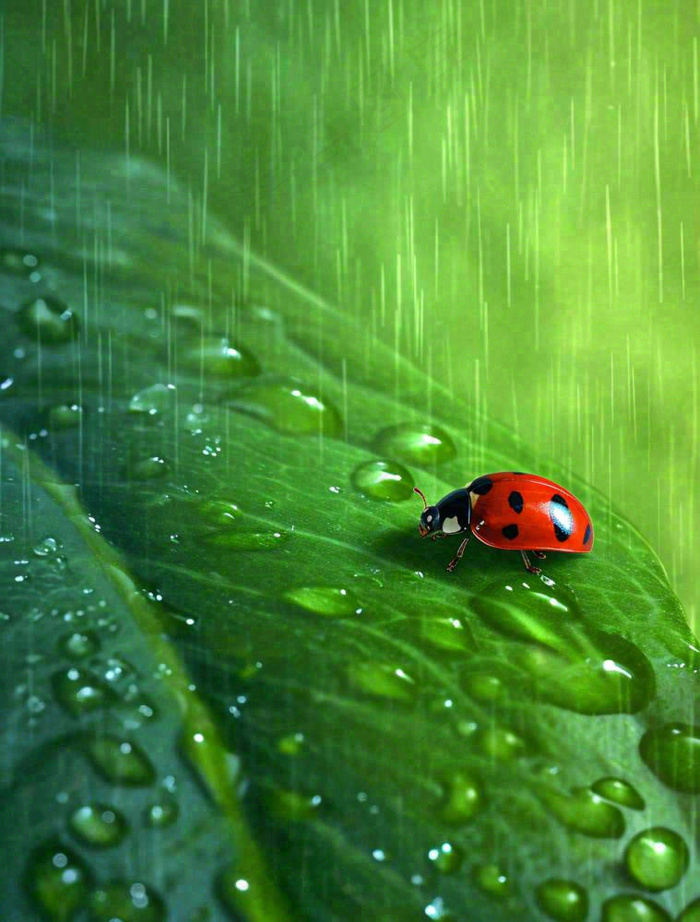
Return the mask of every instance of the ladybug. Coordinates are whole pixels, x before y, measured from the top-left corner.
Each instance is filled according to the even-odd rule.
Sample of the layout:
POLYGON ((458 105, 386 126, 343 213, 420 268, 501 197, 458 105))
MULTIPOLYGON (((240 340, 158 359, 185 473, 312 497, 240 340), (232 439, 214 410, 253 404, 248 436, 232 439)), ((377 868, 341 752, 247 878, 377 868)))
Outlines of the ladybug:
MULTIPOLYGON (((584 553, 590 552, 593 545, 593 529, 590 517, 580 501, 570 492, 552 481, 536 475, 517 472, 501 472, 478 477, 464 488, 455 490, 445 496, 435 505, 430 506, 421 490, 414 488, 425 504, 418 527, 421 538, 430 535, 434 539, 471 531, 480 541, 492 547, 519 550, 528 571, 534 574, 541 574, 541 569, 532 565, 526 553, 530 549, 538 559, 545 559, 544 550, 584 553)), ((451 573, 463 555, 472 534, 467 534, 447 568, 451 573)))

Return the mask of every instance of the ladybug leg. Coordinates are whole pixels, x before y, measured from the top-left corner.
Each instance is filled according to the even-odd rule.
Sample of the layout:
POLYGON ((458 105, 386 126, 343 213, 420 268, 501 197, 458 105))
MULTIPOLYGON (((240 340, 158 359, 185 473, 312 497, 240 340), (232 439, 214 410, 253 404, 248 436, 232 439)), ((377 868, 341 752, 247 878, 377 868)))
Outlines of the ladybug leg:
POLYGON ((527 555, 525 551, 521 550, 521 554, 526 568, 530 573, 537 575, 541 573, 541 568, 535 567, 531 564, 527 555))
POLYGON ((539 559, 546 559, 546 555, 544 552, 537 550, 533 550, 533 554, 539 559))
POLYGON ((471 536, 467 536, 469 537, 464 538, 461 543, 454 558, 450 562, 446 568, 448 572, 452 572, 463 555, 471 536))

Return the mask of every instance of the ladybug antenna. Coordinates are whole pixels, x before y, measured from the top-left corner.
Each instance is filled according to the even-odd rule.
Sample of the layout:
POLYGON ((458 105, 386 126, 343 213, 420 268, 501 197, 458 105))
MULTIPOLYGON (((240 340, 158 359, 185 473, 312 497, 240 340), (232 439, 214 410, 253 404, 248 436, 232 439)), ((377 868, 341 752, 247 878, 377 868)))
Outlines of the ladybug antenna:
POLYGON ((425 496, 422 491, 418 488, 414 486, 414 492, 418 494, 422 499, 424 503, 424 508, 428 508, 428 503, 425 496))

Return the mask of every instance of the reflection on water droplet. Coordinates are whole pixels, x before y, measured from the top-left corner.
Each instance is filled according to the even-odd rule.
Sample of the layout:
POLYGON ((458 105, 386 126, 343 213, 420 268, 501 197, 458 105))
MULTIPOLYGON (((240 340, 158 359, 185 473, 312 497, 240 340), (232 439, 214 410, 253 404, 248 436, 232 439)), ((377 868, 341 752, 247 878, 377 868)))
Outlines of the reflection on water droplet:
POLYGON ((79 327, 78 318, 68 305, 52 294, 26 301, 16 313, 17 322, 22 332, 29 337, 44 344, 62 344, 77 338, 79 327))
POLYGON ((90 869, 75 853, 58 842, 50 842, 39 847, 30 854, 25 871, 25 885, 35 904, 51 922, 70 922, 79 908, 83 906, 93 885, 93 875, 90 869))
POLYGON ((645 889, 652 891, 659 891, 675 886, 686 872, 689 865, 689 852, 685 842, 676 832, 663 827, 651 827, 639 833, 631 839, 625 852, 625 865, 632 878, 645 889))
POLYGON ((138 787, 151 785, 155 779, 155 770, 150 760, 143 750, 134 743, 112 735, 84 736, 77 740, 79 746, 90 760, 94 768, 112 784, 138 787))
POLYGON ((79 425, 83 417, 83 410, 81 406, 76 403, 66 404, 68 403, 52 407, 49 411, 48 416, 48 427, 54 431, 69 429, 73 428, 79 425))
POLYGON ((164 477, 169 474, 169 464, 165 459, 158 455, 140 458, 131 458, 128 465, 127 473, 129 477, 139 480, 152 480, 164 477))
POLYGON ((83 668, 72 666, 66 670, 55 673, 52 678, 52 684, 56 700, 74 717, 108 706, 116 700, 114 693, 92 672, 83 668))
POLYGON ((374 441, 374 446, 378 453, 385 456, 398 459, 406 463, 422 466, 428 466, 445 462, 456 456, 456 449, 453 441, 446 431, 438 425, 420 424, 404 424, 388 427, 379 432, 374 441))
POLYGON ((601 798, 589 789, 585 788, 576 789, 569 795, 542 786, 538 792, 542 800, 555 817, 567 827, 588 836, 595 838, 621 838, 625 829, 624 817, 619 809, 601 798))
POLYGON ((485 702, 497 700, 503 694, 504 688, 503 683, 500 678, 494 675, 482 674, 467 674, 464 682, 466 689, 471 696, 477 700, 485 702))
POLYGON ((591 785, 591 790, 607 800, 612 801, 628 808, 642 811, 645 807, 645 803, 642 797, 630 783, 622 779, 610 777, 605 777, 597 781, 591 785))
POLYGON ((414 481, 409 471, 402 465, 394 461, 377 460, 365 462, 357 466, 352 475, 353 486, 371 499, 396 502, 407 500, 413 496, 414 481))
POLYGON ((311 612, 328 617, 347 617, 362 612, 361 607, 351 591, 341 588, 322 586, 295 588, 284 593, 284 598, 293 603, 311 612))
POLYGON ((443 874, 449 874, 454 872, 459 869, 464 859, 464 852, 460 847, 449 842, 444 842, 430 849, 428 853, 428 858, 439 872, 443 874))
POLYGON ((110 847, 119 844, 125 837, 128 831, 128 824, 122 813, 115 808, 101 803, 86 804, 74 811, 69 819, 69 825, 74 835, 87 845, 95 847, 110 847))
POLYGON ((302 821, 312 819, 318 812, 322 802, 321 796, 317 794, 312 795, 290 790, 274 788, 269 796, 269 803, 271 811, 278 819, 289 821, 302 821))
POLYGON ((476 866, 474 870, 474 878, 478 886, 484 891, 494 896, 501 897, 505 896, 510 891, 511 883, 509 878, 505 871, 501 866, 494 864, 476 866))
POLYGON ((282 379, 265 377, 241 386, 227 396, 225 404, 233 409, 253 415, 283 434, 292 435, 323 435, 337 438, 344 431, 340 414, 329 400, 315 393, 313 389, 294 379, 282 379))
POLYGON ((538 905, 546 915, 557 922, 583 922, 588 914, 589 902, 586 890, 575 882, 554 878, 541 882, 534 891, 538 905))
POLYGON ((350 683, 355 689, 368 694, 399 701, 414 701, 416 690, 414 681, 402 668, 383 663, 371 662, 354 662, 347 667, 347 673, 350 683))
POLYGON ((644 761, 659 779, 670 788, 686 793, 700 793, 700 728, 683 723, 665 725, 646 731, 640 742, 640 753, 644 761))
POLYGON ((471 820, 480 808, 483 800, 479 784, 471 775, 461 771, 457 771, 442 780, 443 798, 438 810, 438 815, 441 821, 453 825, 460 825, 471 820))
POLYGON ((476 737, 477 744, 482 753, 495 760, 508 761, 521 756, 526 752, 525 740, 506 728, 494 726, 479 731, 476 737))
POLYGON ((31 278, 38 275, 39 260, 37 256, 30 252, 18 248, 0 247, 0 271, 10 274, 27 278, 31 278))
POLYGON ((163 922, 166 918, 166 907, 162 898, 150 887, 139 880, 131 883, 121 880, 115 880, 100 886, 91 893, 89 904, 90 922, 163 922))
POLYGON ((46 557, 54 555, 62 546, 60 542, 55 538, 47 536, 36 544, 33 549, 33 553, 38 557, 46 557))
POLYGON ((163 797, 147 806, 144 812, 144 821, 145 825, 156 828, 166 828, 172 825, 177 819, 179 815, 179 808, 176 801, 171 797, 163 797))
POLYGON ((198 504, 197 509, 199 514, 210 524, 218 527, 232 525, 240 516, 240 511, 238 506, 229 500, 211 499, 198 504))
POLYGON ((656 903, 643 897, 630 894, 621 894, 605 901, 601 908, 601 922, 671 922, 671 916, 660 906, 656 903))
POLYGON ((435 617, 431 615, 426 615, 416 620, 420 630, 420 639, 430 643, 440 649, 460 654, 475 648, 475 642, 469 625, 463 620, 453 617, 435 617))
POLYGON ((158 383, 137 392, 131 399, 129 405, 129 411, 136 414, 141 414, 145 416, 156 416, 170 409, 174 404, 176 392, 175 386, 158 383))
POLYGON ((207 335, 196 339, 185 337, 177 347, 177 357, 179 366, 192 372, 201 373, 207 377, 232 378, 242 378, 259 376, 261 370, 258 361, 252 353, 241 345, 231 343, 226 337, 207 335))
POLYGON ((59 640, 59 649, 68 657, 76 660, 85 658, 97 652, 100 648, 100 642, 96 633, 92 631, 87 630, 85 631, 75 631, 65 635, 59 640))
POLYGON ((686 906, 682 913, 677 917, 677 922, 700 922, 700 898, 694 900, 686 906))
POLYGON ((278 740, 277 748, 280 753, 291 756, 296 756, 301 752, 304 742, 304 735, 300 731, 283 737, 278 740))

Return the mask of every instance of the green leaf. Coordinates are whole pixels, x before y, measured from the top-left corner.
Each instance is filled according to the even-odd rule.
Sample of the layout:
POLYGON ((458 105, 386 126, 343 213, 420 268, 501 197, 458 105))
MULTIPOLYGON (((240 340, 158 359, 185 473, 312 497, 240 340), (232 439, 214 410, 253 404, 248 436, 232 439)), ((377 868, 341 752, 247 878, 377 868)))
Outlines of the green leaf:
MULTIPOLYGON (((70 159, 35 146, 31 177, 19 166, 28 155, 20 131, 7 141, 3 221, 11 226, 21 189, 26 189, 24 247, 41 258, 42 284, 72 312, 32 307, 38 284, 5 271, 2 292, 9 334, 0 348, 8 379, 0 414, 66 483, 74 484, 95 528, 65 555, 74 578, 56 617, 46 589, 34 600, 29 584, 12 587, 16 605, 38 605, 46 622, 80 606, 83 587, 101 598, 118 592, 119 603, 107 602, 117 648, 138 673, 139 686, 160 704, 151 726, 127 728, 155 765, 155 788, 184 752, 175 743, 179 703, 187 733, 206 720, 213 776, 200 767, 215 808, 192 783, 178 792, 180 815, 214 825, 222 812, 237 850, 255 855, 251 889, 274 902, 267 916, 237 900, 243 918, 283 918, 274 889, 284 892, 295 917, 315 919, 581 919, 611 899, 635 892, 676 914, 695 893, 683 885, 697 877, 690 795, 700 790, 699 738, 691 725, 698 687, 695 643, 660 563, 641 535, 615 512, 608 499, 551 459, 539 458, 465 399, 446 392, 423 370, 400 358, 354 315, 333 308, 238 245, 208 218, 205 239, 186 234, 203 217, 151 167, 82 156, 79 201, 70 159), (454 547, 418 540, 416 483, 432 501, 481 473, 532 469, 573 489, 589 510, 597 533, 591 555, 548 554, 541 579, 524 572, 519 556, 472 542, 454 574, 444 572, 454 547), (55 249, 41 212, 49 165, 57 178, 60 245, 55 249), (240 759, 243 788, 232 784, 221 801, 227 752, 240 759), (671 830, 661 868, 650 840, 656 827, 671 830), (124 591, 125 565, 149 598, 124 591), (240 810, 268 862, 264 871, 240 810), (158 678, 163 661, 176 677, 158 678), (122 194, 127 178, 139 197, 122 194)), ((67 711, 48 665, 35 665, 47 712, 30 731, 25 710, 12 719, 19 745, 6 764, 8 811, 26 809, 19 793, 40 785, 44 805, 67 787, 42 755, 48 745, 60 764, 74 758, 76 733, 107 732, 122 703, 67 711)), ((67 544, 81 514, 56 480, 44 495, 45 469, 28 460, 21 474, 5 467, 6 481, 18 490, 10 530, 67 544), (34 496, 41 497, 39 515, 26 520, 34 496)), ((177 824, 173 824, 176 848, 155 853, 169 894, 174 878, 193 901, 202 896, 184 873, 204 860, 211 873, 222 867, 224 847, 177 824)), ((54 831, 83 856, 66 819, 49 811, 43 827, 24 827, 12 844, 22 862, 54 831)), ((27 649, 66 668, 56 640, 32 630, 17 645, 16 661, 25 672, 27 649)), ((143 878, 153 878, 144 831, 133 829, 143 878)), ((242 872, 233 869, 219 878, 218 891, 231 903, 242 872)), ((122 878, 131 867, 120 845, 112 852, 122 878)), ((30 455, 8 441, 9 465, 30 455)), ((90 784, 91 800, 104 801, 111 791, 90 784)), ((90 853, 95 880, 105 873, 90 853)))

